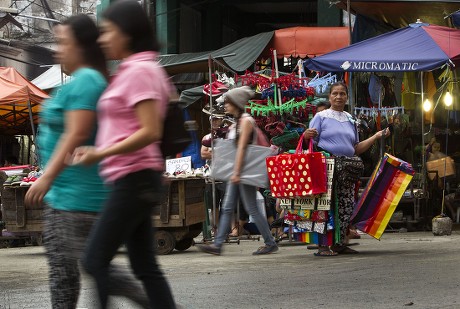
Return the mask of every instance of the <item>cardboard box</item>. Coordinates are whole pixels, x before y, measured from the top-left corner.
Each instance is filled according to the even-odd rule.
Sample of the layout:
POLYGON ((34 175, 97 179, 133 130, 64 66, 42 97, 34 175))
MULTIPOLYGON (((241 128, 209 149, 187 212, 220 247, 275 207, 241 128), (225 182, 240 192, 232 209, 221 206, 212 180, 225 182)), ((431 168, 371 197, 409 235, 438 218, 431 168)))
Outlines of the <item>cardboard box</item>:
POLYGON ((436 177, 436 173, 430 173, 430 171, 437 171, 439 177, 444 177, 448 176, 455 175, 455 163, 453 159, 449 157, 448 157, 440 159, 426 162, 426 167, 428 174, 429 179, 432 180, 436 177))

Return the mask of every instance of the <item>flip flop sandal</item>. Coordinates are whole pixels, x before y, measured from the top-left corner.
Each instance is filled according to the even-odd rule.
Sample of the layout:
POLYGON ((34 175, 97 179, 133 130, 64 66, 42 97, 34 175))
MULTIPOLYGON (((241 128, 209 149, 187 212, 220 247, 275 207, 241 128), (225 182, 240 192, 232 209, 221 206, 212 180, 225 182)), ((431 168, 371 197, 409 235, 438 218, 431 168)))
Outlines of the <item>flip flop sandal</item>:
POLYGON ((315 251, 314 256, 323 257, 328 257, 337 256, 338 254, 339 253, 329 250, 326 250, 322 251, 316 252, 315 251))
POLYGON ((317 245, 307 245, 307 249, 310 250, 316 250, 320 247, 317 245))

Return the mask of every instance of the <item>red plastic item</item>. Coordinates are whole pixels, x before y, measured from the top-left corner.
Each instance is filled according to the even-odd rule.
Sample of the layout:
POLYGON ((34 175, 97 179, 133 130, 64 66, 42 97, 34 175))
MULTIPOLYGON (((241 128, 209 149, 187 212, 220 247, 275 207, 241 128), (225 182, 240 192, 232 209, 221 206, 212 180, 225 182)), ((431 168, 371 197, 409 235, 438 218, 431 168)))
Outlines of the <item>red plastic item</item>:
POLYGON ((283 154, 276 156, 268 157, 266 160, 267 169, 270 183, 270 188, 272 196, 282 198, 288 198, 303 197, 325 193, 327 190, 326 158, 321 152, 313 152, 313 145, 310 139, 309 153, 302 153, 302 145, 304 134, 302 134, 298 143, 295 154, 283 154))

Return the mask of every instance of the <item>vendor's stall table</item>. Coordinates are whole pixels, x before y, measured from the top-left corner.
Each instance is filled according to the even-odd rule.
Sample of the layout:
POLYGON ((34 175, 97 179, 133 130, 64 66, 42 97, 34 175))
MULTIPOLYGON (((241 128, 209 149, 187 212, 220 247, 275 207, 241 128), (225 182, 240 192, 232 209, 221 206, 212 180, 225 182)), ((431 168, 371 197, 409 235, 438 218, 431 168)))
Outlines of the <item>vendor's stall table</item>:
MULTIPOLYGON (((203 178, 185 178, 183 179, 171 179, 163 203, 158 207, 154 207, 152 217, 153 224, 157 231, 155 235, 155 246, 158 254, 169 254, 175 249, 180 251, 188 249, 193 243, 193 239, 201 233, 202 229, 202 225, 206 218, 206 213, 204 201, 204 193, 205 183, 203 178)), ((18 237, 31 237, 33 242, 37 244, 42 244, 43 215, 43 207, 32 207, 24 205, 24 197, 29 187, 13 186, 5 186, 2 193, 2 211, 6 230, 18 237)))

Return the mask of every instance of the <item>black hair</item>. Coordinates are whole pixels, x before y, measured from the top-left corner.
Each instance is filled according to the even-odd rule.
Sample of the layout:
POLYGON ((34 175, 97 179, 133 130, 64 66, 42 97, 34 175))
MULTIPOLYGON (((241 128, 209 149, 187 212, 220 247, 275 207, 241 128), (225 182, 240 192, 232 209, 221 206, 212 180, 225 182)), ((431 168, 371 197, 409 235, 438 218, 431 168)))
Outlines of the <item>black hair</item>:
POLYGON ((326 109, 330 108, 331 105, 330 102, 326 101, 321 101, 317 103, 316 108, 323 107, 327 108, 326 109))
POLYGON ((122 32, 130 38, 130 50, 134 53, 146 51, 159 51, 159 45, 151 23, 146 13, 137 1, 133 0, 119 0, 110 5, 103 14, 103 18, 113 23, 120 28, 122 32))
POLYGON ((92 19, 86 15, 82 14, 78 14, 70 17, 63 22, 62 25, 69 26, 78 44, 83 51, 83 60, 85 63, 98 71, 107 78, 108 76, 105 57, 97 41, 99 37, 99 32, 98 28, 92 19))
POLYGON ((336 82, 331 85, 329 89, 329 94, 333 93, 332 92, 332 89, 335 87, 341 86, 344 87, 347 95, 347 97, 349 93, 348 92, 348 88, 346 84, 344 82, 340 81, 338 82, 336 82))

